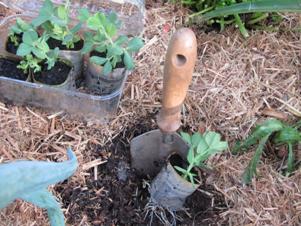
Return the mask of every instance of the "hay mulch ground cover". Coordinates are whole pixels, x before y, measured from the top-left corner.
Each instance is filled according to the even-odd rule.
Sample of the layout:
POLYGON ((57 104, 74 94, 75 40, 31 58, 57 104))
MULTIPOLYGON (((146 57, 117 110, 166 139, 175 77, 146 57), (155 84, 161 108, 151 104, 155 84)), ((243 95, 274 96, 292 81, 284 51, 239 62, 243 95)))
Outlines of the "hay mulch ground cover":
MULTIPOLYGON (((76 174, 67 181, 50 188, 61 202, 68 225, 146 225, 151 220, 145 217, 144 207, 148 200, 148 190, 149 178, 139 178, 130 167, 129 143, 132 138, 144 132, 156 128, 155 118, 160 106, 162 87, 162 72, 165 54, 169 38, 174 31, 183 24, 184 10, 158 1, 148 1, 147 17, 144 37, 146 44, 137 57, 137 66, 127 82, 117 116, 108 124, 101 125, 73 120, 63 114, 50 113, 27 106, 21 107, 0 103, 0 163, 17 159, 61 161, 66 158, 66 147, 71 146, 75 152, 80 164, 76 174)), ((245 138, 255 124, 272 115, 290 122, 295 121, 301 116, 300 33, 294 29, 300 27, 300 17, 296 15, 283 15, 284 19, 277 32, 269 33, 262 31, 253 32, 251 38, 244 40, 238 31, 231 27, 222 33, 212 32, 206 33, 199 27, 193 26, 198 38, 198 60, 190 89, 183 108, 183 131, 194 131, 207 129, 219 131, 232 147, 235 140, 245 138)), ((249 186, 242 186, 240 177, 254 153, 254 149, 240 156, 232 156, 230 151, 210 159, 209 163, 215 166, 215 173, 208 176, 205 183, 186 203, 187 211, 179 213, 178 225, 300 225, 301 207, 301 170, 296 171, 291 177, 285 177, 277 172, 285 158, 279 158, 270 148, 262 158, 259 165, 257 179, 249 186)), ((17 225, 49 225, 44 211, 22 201, 17 201, 0 212, 0 226, 17 225)), ((154 219, 153 225, 159 225, 158 221, 154 219)))

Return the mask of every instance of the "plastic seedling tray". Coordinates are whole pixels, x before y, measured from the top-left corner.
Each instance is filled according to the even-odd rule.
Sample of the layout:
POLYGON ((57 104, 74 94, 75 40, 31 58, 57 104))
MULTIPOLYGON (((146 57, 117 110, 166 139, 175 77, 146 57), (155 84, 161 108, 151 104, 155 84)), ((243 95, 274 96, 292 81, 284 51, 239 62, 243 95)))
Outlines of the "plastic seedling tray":
MULTIPOLYGON (((87 94, 74 89, 74 91, 51 87, 39 84, 12 79, 4 77, 0 77, 0 101, 20 105, 29 105, 57 112, 62 111, 71 115, 78 116, 83 119, 101 122, 106 122, 116 114, 119 103, 127 77, 126 75, 119 89, 108 95, 99 96, 87 94)), ((133 35, 141 34, 144 22, 144 0, 124 0, 96 1, 92 0, 82 1, 73 0, 75 9, 81 7, 88 7, 93 12, 102 10, 103 4, 111 6, 109 10, 115 10, 119 15, 121 20, 125 27, 130 24, 126 29, 120 31, 120 34, 133 35), (133 12, 125 12, 122 7, 128 7, 132 4, 133 12)), ((5 18, 0 22, 0 51, 1 55, 7 56, 11 55, 5 49, 7 36, 9 27, 15 21, 17 17, 31 18, 36 15, 38 9, 41 4, 42 0, 34 0, 29 2, 27 1, 12 1, 2 0, 0 2, 14 10, 21 12, 21 15, 16 15, 5 18), (36 7, 30 7, 34 5, 36 7)), ((108 9, 103 9, 104 11, 108 11, 108 9)), ((53 2, 61 2, 59 0, 53 2)))
POLYGON ((0 77, 0 101, 22 105, 29 105, 55 111, 63 111, 72 115, 75 115, 87 120, 94 119, 101 122, 106 122, 111 116, 116 114, 117 109, 124 85, 126 78, 124 79, 123 84, 120 89, 109 95, 101 96, 90 95, 76 91, 65 90, 57 88, 54 88, 38 84, 16 80, 4 77, 0 77))

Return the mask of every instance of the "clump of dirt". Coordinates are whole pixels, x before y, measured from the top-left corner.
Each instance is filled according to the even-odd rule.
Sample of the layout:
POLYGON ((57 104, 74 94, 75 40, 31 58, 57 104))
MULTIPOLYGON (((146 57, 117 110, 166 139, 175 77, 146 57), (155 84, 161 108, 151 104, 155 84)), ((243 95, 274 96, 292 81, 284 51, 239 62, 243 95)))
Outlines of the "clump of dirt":
MULTIPOLYGON (((151 182, 150 178, 143 178, 138 176, 137 172, 130 167, 130 148, 129 141, 134 137, 150 130, 155 129, 153 125, 144 123, 150 121, 148 117, 148 119, 141 120, 141 123, 137 123, 134 127, 128 129, 115 138, 108 147, 102 147, 91 143, 89 149, 93 151, 92 155, 97 157, 108 154, 100 153, 104 150, 110 150, 110 155, 107 160, 107 163, 98 166, 97 180, 94 179, 94 173, 91 169, 90 176, 86 177, 86 185, 67 185, 66 183, 56 186, 56 191, 60 193, 63 201, 63 207, 68 209, 66 216, 69 224, 78 225, 85 216, 92 225, 145 225, 149 223, 150 219, 146 215, 145 207, 149 200, 148 186, 151 182)), ((211 197, 201 192, 197 191, 192 196, 187 199, 186 206, 189 214, 182 212, 178 212, 179 220, 178 225, 192 225, 193 223, 202 225, 217 222, 218 215, 225 206, 224 197, 210 186, 205 185, 200 188, 213 195, 211 197)), ((153 225, 162 225, 157 218, 152 220, 153 225)))

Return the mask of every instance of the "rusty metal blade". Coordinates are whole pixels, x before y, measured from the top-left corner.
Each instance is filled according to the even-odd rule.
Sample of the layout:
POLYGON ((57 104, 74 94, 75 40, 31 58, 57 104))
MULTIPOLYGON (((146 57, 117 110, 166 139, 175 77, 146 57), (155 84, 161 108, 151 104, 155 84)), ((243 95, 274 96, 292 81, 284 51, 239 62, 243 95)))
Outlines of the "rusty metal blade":
POLYGON ((131 142, 130 148, 132 163, 132 167, 136 169, 140 175, 146 175, 155 176, 161 169, 166 159, 170 154, 174 152, 180 155, 185 160, 189 149, 188 144, 181 138, 179 134, 175 133, 169 134, 168 142, 163 138, 167 136, 159 130, 153 130, 134 138, 131 142))

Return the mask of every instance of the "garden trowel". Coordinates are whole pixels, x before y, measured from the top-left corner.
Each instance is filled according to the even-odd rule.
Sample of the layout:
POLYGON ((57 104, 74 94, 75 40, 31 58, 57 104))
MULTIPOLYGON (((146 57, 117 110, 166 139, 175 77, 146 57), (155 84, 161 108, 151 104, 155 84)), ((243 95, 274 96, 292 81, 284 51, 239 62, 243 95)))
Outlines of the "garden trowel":
POLYGON ((181 108, 186 96, 187 90, 192 78, 192 75, 196 60, 197 54, 197 44, 195 34, 188 27, 177 30, 170 40, 166 56, 164 68, 163 93, 162 106, 161 110, 157 118, 157 122, 159 129, 145 133, 133 139, 130 148, 132 160, 132 167, 136 169, 140 174, 147 174, 151 176, 155 176, 159 172, 167 157, 172 153, 177 153, 185 160, 189 147, 185 141, 176 132, 179 128, 181 124, 181 108))

